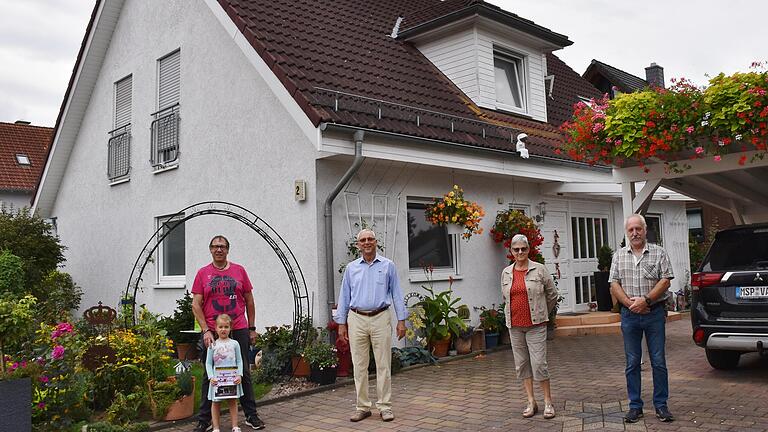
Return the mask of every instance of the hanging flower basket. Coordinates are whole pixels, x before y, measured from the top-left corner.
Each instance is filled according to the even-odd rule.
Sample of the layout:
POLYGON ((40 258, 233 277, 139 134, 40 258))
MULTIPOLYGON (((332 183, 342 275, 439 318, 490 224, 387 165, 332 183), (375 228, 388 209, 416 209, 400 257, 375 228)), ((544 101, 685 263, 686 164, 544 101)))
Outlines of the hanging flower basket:
POLYGON ((544 263, 544 259, 538 247, 543 243, 543 236, 533 220, 522 212, 518 210, 511 209, 498 213, 490 233, 496 243, 502 243, 507 251, 506 257, 513 263, 514 257, 510 249, 512 238, 519 233, 525 235, 529 243, 529 259, 540 263, 544 263))
POLYGON ((428 206, 425 213, 427 220, 433 224, 446 226, 449 234, 461 234, 463 238, 468 240, 473 234, 481 234, 484 230, 479 226, 482 219, 485 214, 483 208, 475 202, 465 200, 463 196, 463 191, 458 185, 454 185, 452 190, 446 194, 442 199, 436 199, 433 204, 428 206))
POLYGON ((603 99, 587 104, 580 102, 575 105, 573 118, 561 126, 568 137, 561 150, 574 159, 593 164, 602 164, 618 166, 639 165, 649 172, 648 162, 663 162, 667 172, 681 172, 691 167, 684 160, 689 159, 710 158, 718 163, 725 154, 742 152, 738 164, 745 165, 748 159, 747 152, 751 152, 751 161, 765 158, 768 141, 768 73, 765 69, 766 63, 755 62, 752 66, 755 71, 727 76, 722 73, 712 78, 706 88, 698 88, 685 79, 675 80, 670 88, 650 88, 640 92, 621 94, 613 100, 603 99))

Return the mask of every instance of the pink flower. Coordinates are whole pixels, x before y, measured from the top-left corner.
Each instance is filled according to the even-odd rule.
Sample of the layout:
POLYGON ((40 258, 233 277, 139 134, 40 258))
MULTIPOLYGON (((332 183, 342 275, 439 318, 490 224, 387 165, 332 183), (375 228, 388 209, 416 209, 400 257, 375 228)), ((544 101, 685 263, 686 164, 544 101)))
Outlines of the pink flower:
POLYGON ((694 127, 692 126, 690 126, 686 128, 686 130, 689 134, 693 133, 694 129, 694 127))
POLYGON ((37 404, 37 408, 43 410, 41 409, 45 409, 46 404, 44 402, 40 402, 37 404))
POLYGON ((713 159, 714 159, 715 162, 720 162, 721 160, 721 156, 719 155, 715 155, 713 159))
POLYGON ((58 360, 64 357, 65 349, 62 345, 57 345, 53 348, 52 353, 52 357, 54 360, 58 360))
POLYGON ((47 383, 49 382, 49 378, 46 376, 42 375, 39 377, 39 381, 42 383, 47 383))
POLYGON ((595 123, 592 128, 592 132, 595 133, 599 132, 600 131, 604 128, 604 124, 602 123, 595 123))
POLYGON ((73 331, 73 325, 67 322, 62 322, 57 325, 56 329, 52 332, 51 337, 53 339, 55 339, 64 334, 72 333, 73 331))
POLYGON ((704 151, 703 147, 699 146, 695 149, 696 154, 700 154, 704 153, 704 151))

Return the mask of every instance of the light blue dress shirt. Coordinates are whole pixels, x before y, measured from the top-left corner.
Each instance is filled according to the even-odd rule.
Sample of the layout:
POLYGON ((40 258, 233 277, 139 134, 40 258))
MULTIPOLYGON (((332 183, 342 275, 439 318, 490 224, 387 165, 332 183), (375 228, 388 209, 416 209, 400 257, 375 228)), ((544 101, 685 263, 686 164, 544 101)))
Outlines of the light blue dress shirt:
POLYGON ((339 324, 346 324, 350 309, 357 309, 367 311, 372 311, 393 305, 397 320, 405 320, 407 315, 402 292, 394 263, 390 260, 377 254, 371 265, 362 258, 350 262, 345 269, 338 301, 337 311, 334 320, 339 324))

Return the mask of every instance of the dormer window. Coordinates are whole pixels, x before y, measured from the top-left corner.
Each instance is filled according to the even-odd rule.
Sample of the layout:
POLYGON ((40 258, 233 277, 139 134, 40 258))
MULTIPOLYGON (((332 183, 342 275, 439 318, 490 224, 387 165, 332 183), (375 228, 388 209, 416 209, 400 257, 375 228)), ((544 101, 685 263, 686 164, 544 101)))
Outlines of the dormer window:
POLYGON ((29 159, 28 155, 19 153, 15 155, 18 164, 27 166, 31 165, 30 159, 29 159))
POLYGON ((504 51, 494 50, 494 61, 496 92, 496 99, 500 109, 527 112, 526 106, 525 65, 524 57, 520 56, 504 51))

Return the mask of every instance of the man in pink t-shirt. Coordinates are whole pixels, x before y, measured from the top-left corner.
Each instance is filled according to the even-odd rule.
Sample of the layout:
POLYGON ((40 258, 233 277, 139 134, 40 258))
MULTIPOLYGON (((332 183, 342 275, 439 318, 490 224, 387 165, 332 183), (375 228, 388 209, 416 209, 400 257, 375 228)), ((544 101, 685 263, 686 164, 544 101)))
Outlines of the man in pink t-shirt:
MULTIPOLYGON (((228 314, 232 319, 232 330, 229 336, 239 343, 244 365, 250 365, 248 353, 250 346, 255 340, 257 335, 255 325, 255 307, 251 282, 245 269, 241 265, 227 261, 230 243, 224 236, 217 235, 211 241, 209 247, 213 259, 211 263, 198 270, 192 287, 193 301, 193 312, 202 330, 202 338, 205 348, 202 358, 206 357, 208 348, 216 337, 216 317, 221 314, 228 314)), ((245 367, 242 379, 243 394, 240 398, 241 405, 245 414, 246 424, 255 430, 264 429, 264 423, 258 418, 250 376, 250 367, 245 367)), ((205 373, 202 384, 202 399, 198 417, 198 424, 194 432, 208 432, 211 427, 211 401, 207 399, 209 378, 205 373)))

